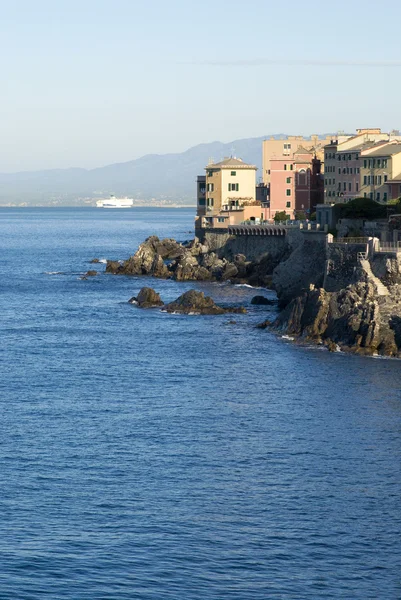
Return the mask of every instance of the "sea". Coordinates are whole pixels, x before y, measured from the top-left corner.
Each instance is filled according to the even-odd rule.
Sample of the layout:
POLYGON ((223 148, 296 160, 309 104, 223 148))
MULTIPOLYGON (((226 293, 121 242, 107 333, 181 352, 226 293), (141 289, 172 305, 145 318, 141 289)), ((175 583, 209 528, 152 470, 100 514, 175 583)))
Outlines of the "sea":
POLYGON ((276 307, 250 305, 255 293, 274 299, 274 291, 230 284, 182 282, 105 274, 105 259, 126 259, 149 234, 185 241, 193 237, 193 209, 1 208, 0 213, 0 403, 0 600, 128 600, 401 599, 401 363, 397 360, 353 356, 301 344, 256 327, 262 320, 275 318, 276 307), (191 288, 203 291, 221 305, 245 305, 248 314, 209 316, 167 314, 158 309, 143 310, 128 302, 144 286, 154 287, 166 303, 191 288), (100 272, 94 277, 82 278, 89 268, 100 272))

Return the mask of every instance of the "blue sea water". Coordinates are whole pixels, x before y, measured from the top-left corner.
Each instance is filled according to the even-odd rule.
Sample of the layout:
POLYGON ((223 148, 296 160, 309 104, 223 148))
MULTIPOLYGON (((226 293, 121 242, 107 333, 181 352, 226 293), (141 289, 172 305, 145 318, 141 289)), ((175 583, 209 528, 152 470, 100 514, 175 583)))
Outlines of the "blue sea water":
POLYGON ((0 375, 0 598, 8 600, 113 600, 216 599, 238 600, 335 598, 358 599, 401 599, 401 366, 400 361, 355 357, 297 345, 254 327, 274 312, 274 308, 250 306, 255 289, 230 285, 182 283, 105 275, 83 280, 79 277, 90 268, 104 269, 104 265, 89 265, 90 258, 127 258, 149 234, 186 240, 194 234, 192 210, 134 209, 125 212, 88 209, 0 209, 0 312, 1 316, 0 375), (229 316, 184 316, 140 309, 126 302, 144 285, 151 284, 167 302, 193 287, 210 293, 217 302, 246 305, 249 314, 229 316))

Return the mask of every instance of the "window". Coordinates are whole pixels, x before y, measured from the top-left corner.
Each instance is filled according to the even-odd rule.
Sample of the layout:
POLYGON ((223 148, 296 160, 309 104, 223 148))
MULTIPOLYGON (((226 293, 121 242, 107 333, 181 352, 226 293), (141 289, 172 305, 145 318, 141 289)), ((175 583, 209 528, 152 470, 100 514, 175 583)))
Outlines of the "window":
POLYGON ((291 206, 291 202, 289 201, 287 201, 286 206, 288 208, 292 207, 291 206))
POLYGON ((286 189, 286 196, 291 196, 291 189, 286 189))
POLYGON ((213 192, 214 190, 214 184, 212 183, 208 183, 207 186, 207 191, 209 192, 213 192))
POLYGON ((383 168, 387 168, 387 161, 388 163, 387 159, 383 159, 383 163, 382 166, 383 168))
POLYGON ((228 191, 239 191, 239 184, 237 183, 229 183, 228 186, 228 191))
POLYGON ((201 206, 205 206, 205 199, 203 198, 198 198, 198 205, 201 206))
POLYGON ((293 166, 294 165, 290 164, 290 170, 293 170, 293 166))
POLYGON ((386 183, 388 179, 388 177, 385 173, 385 175, 383 175, 383 179, 384 183, 386 183))
POLYGON ((383 195, 383 201, 387 201, 387 192, 384 192, 383 195))
POLYGON ((381 159, 377 159, 377 167, 380 168, 381 166, 381 159))
POLYGON ((347 186, 346 182, 343 182, 343 190, 346 191, 347 186))
POLYGON ((236 171, 231 171, 231 176, 236 176, 236 171))
POLYGON ((214 206, 214 199, 212 198, 208 198, 207 201, 207 205, 210 206, 214 206))
POLYGON ((365 191, 364 193, 364 198, 368 197, 367 196, 367 194, 365 191))
POLYGON ((370 192, 369 195, 369 197, 372 201, 373 197, 373 192, 370 192))
MULTIPOLYGON (((326 178, 325 180, 325 185, 329 184, 328 183, 328 181, 326 178)), ((288 180, 287 178, 287 183, 289 183, 288 180)))
POLYGON ((377 192, 376 196, 376 200, 379 201, 380 201, 380 192, 377 192))
POLYGON ((224 219, 225 221, 224 217, 218 217, 218 222, 223 223, 224 223, 224 219))
POLYGON ((350 181, 348 184, 348 191, 351 192, 352 188, 352 184, 350 181))
POLYGON ((338 174, 341 174, 341 168, 338 168, 338 174))
POLYGON ((356 182, 356 192, 360 191, 359 190, 359 184, 360 183, 356 182))
POLYGON ((213 171, 209 170, 207 173, 208 177, 212 177, 214 173, 213 171))
POLYGON ((376 166, 376 161, 374 158, 372 161, 372 167, 375 168, 376 166))
POLYGON ((365 158, 364 163, 364 168, 367 168, 367 161, 365 158))
POLYGON ((284 170, 287 170, 287 164, 284 164, 284 170))
POLYGON ((377 182, 378 185, 381 185, 382 183, 382 177, 380 174, 377 178, 378 181, 377 182))
POLYGON ((286 179, 286 183, 289 184, 291 183, 291 177, 287 177, 286 179))

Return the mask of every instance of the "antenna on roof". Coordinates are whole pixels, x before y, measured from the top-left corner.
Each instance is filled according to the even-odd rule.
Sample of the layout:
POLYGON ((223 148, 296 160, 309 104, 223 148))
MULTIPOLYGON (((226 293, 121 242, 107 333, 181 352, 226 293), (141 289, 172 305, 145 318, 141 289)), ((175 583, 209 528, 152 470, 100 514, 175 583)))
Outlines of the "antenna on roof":
POLYGON ((213 164, 214 162, 214 161, 213 157, 209 157, 208 164, 209 165, 213 164))
POLYGON ((232 145, 231 150, 231 158, 236 158, 234 154, 235 154, 235 149, 232 145))

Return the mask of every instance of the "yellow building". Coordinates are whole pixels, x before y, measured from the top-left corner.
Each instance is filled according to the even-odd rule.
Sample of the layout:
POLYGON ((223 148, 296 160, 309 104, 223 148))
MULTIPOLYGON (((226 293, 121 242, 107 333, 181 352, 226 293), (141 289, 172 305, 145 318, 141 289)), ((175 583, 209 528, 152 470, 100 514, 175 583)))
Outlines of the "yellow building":
POLYGON ((248 164, 237 158, 231 157, 217 163, 211 163, 206 167, 205 192, 204 199, 198 192, 197 220, 196 227, 215 227, 222 228, 247 221, 259 222, 263 218, 261 203, 256 200, 256 166, 248 164))
MULTIPOLYGON (((360 195, 381 202, 386 202, 393 198, 392 192, 389 183, 401 173, 401 143, 394 140, 394 142, 385 144, 365 150, 361 153, 360 188, 360 195)), ((396 199, 399 194, 394 196, 396 199)))

